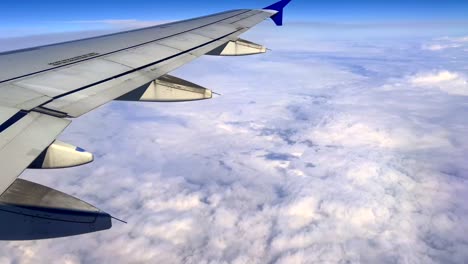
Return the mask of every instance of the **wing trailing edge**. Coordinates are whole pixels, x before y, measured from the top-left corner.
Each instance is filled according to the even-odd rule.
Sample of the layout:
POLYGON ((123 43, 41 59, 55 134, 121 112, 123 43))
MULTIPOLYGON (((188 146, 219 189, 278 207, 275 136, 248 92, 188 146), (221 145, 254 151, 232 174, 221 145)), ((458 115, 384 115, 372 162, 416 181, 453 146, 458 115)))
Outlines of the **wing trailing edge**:
POLYGON ((111 216, 95 207, 74 197, 42 185, 31 182, 21 179, 17 179, 0 197, 0 241, 7 240, 33 240, 54 238, 71 236, 95 232, 110 229, 112 225, 111 216))

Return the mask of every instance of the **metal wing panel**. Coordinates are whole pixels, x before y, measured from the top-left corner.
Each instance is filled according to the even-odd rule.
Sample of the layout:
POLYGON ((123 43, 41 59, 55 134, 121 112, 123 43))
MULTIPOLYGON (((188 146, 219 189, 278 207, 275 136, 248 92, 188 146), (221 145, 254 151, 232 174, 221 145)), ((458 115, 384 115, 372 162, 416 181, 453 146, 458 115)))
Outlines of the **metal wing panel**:
POLYGON ((0 53, 0 84, 5 83, 11 80, 28 76, 82 61, 105 55, 154 41, 210 24, 247 12, 247 10, 236 10, 183 21, 141 29, 74 41, 8 52, 0 53))
POLYGON ((224 20, 223 22, 225 23, 232 24, 236 22, 237 21, 245 19, 257 14, 262 11, 254 10, 250 10, 247 12, 243 13, 236 16, 234 16, 224 20))
POLYGON ((180 52, 180 50, 154 43, 143 46, 126 51, 113 54, 104 57, 105 60, 111 61, 125 65, 130 67, 134 69, 144 65, 150 64, 154 62, 174 55, 180 52))
POLYGON ((88 89, 83 90, 83 92, 70 94, 45 105, 46 108, 66 113, 72 117, 77 117, 90 111, 96 108, 141 86, 154 80, 143 73, 138 71, 119 78, 93 86, 88 89))
POLYGON ((216 24, 214 24, 201 28, 200 28, 190 31, 191 33, 207 37, 213 39, 215 39, 219 37, 219 36, 223 36, 238 29, 235 25, 230 24, 223 21, 216 24))
POLYGON ((232 24, 236 26, 248 29, 268 18, 271 16, 271 13, 269 13, 262 11, 257 11, 257 13, 245 18, 241 19, 238 20, 231 23, 232 24))
POLYGON ((19 87, 12 84, 8 84, 0 87, 0 105, 15 108, 26 110, 30 110, 38 105, 43 104, 53 99, 42 94, 32 90, 19 87))
MULTIPOLYGON (((271 13, 257 10, 238 10, 186 21, 92 39, 62 44, 66 46, 81 44, 88 44, 88 54, 95 54, 88 58, 78 57, 78 62, 71 58, 53 63, 57 68, 8 82, 10 87, 18 87, 42 95, 41 100, 29 101, 29 108, 35 102, 43 109, 58 111, 72 117, 76 117, 137 88, 224 44, 230 40, 234 40, 242 33, 252 26, 271 16, 271 13), (102 43, 108 43, 109 39, 119 40, 117 44, 113 43, 107 49, 105 54, 100 53, 103 48, 102 43), (90 45, 95 42, 99 42, 98 46, 90 45), (151 39, 148 43, 140 41, 151 39), (45 101, 51 97, 52 101, 45 101), (137 45, 135 39, 139 41, 137 45)), ((39 49, 65 48, 53 45, 39 49)))
MULTIPOLYGON (((28 110, 43 104, 62 93, 66 93, 93 84, 97 76, 103 77, 110 76, 122 71, 114 68, 125 65, 134 68, 141 66, 148 62, 157 61, 160 57, 142 53, 140 57, 142 64, 130 63, 123 58, 122 65, 108 67, 104 62, 107 57, 131 51, 154 43, 159 40, 165 41, 172 36, 188 31, 204 28, 209 32, 210 26, 214 26, 224 20, 249 12, 245 10, 236 10, 210 16, 117 34, 47 46, 5 53, 0 53, 0 91, 4 91, 0 96, 0 104, 28 110), (97 68, 97 75, 88 70, 97 68), (100 70, 107 71, 101 74, 100 70), (87 73, 94 75, 90 77, 87 73)), ((192 38, 199 39, 204 37, 213 38, 217 35, 206 36, 202 34, 197 34, 192 38)), ((153 55, 164 53, 163 47, 159 51, 155 51, 153 55)), ((128 52, 119 56, 125 57, 132 54, 128 52)), ((225 30, 218 33, 223 34, 228 30, 224 24, 225 30)), ((162 55, 170 56, 174 53, 167 53, 162 55)))
POLYGON ((88 61, 35 76, 24 79, 13 83, 16 86, 26 88, 53 98, 60 95, 99 81, 125 72, 131 69, 130 67, 117 63, 101 59, 96 59, 88 61))
POLYGON ((93 86, 57 99, 45 105, 46 108, 66 113, 72 117, 77 117, 92 110, 101 105, 125 94, 156 79, 165 74, 189 62, 221 45, 226 42, 228 37, 224 40, 214 40, 204 46, 185 53, 156 64, 138 70, 129 75, 125 75, 93 86))
POLYGON ((47 148, 64 129, 68 126, 71 121, 65 119, 61 119, 33 112, 21 114, 19 119, 15 119, 13 123, 10 118, 4 119, 13 112, 18 112, 18 109, 2 107, 0 108, 2 127, 5 123, 9 123, 0 134, 0 168, 2 168, 2 174, 0 177, 0 194, 4 192, 14 181, 19 174, 47 148))
POLYGON ((196 34, 190 33, 192 32, 186 32, 188 33, 183 33, 175 36, 158 41, 156 43, 183 51, 188 50, 193 48, 207 43, 213 40, 212 38, 207 37, 196 34))
POLYGON ((137 88, 147 84, 170 71, 187 63, 197 58, 196 56, 189 54, 185 54, 169 60, 151 67, 151 66, 121 77, 97 85, 83 91, 89 94, 83 97, 77 93, 70 94, 45 105, 45 107, 62 112, 66 112, 70 117, 77 117, 90 111, 96 108, 137 88))

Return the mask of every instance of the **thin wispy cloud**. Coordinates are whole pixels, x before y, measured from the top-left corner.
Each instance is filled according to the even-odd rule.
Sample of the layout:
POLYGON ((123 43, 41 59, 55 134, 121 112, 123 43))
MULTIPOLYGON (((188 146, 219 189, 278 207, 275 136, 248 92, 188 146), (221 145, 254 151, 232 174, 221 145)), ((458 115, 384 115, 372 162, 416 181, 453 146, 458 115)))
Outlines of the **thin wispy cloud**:
POLYGON ((443 51, 449 49, 460 49, 467 48, 468 46, 468 37, 464 36, 465 37, 448 37, 438 38, 434 40, 430 43, 427 43, 423 44, 422 49, 433 51, 443 51))

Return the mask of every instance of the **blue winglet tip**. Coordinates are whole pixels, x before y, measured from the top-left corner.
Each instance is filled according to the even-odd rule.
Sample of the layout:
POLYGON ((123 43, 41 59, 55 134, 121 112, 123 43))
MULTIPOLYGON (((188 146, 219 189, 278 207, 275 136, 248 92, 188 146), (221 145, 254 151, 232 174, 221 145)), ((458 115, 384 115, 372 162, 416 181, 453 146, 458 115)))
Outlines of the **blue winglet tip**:
POLYGON ((280 1, 275 3, 269 6, 263 9, 274 10, 278 12, 270 18, 275 22, 275 24, 278 26, 282 26, 283 24, 283 12, 284 8, 293 0, 282 0, 280 1))

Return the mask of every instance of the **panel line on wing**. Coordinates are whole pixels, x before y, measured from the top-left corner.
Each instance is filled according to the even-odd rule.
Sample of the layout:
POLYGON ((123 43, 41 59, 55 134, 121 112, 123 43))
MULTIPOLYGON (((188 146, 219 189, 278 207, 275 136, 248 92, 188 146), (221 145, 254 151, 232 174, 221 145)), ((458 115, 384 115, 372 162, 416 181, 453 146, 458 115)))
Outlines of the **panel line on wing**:
POLYGON ((58 99, 77 92, 108 81, 117 78, 124 76, 131 73, 139 71, 143 69, 157 64, 177 57, 181 55, 189 53, 197 49, 205 46, 220 40, 228 36, 236 33, 240 31, 241 30, 237 30, 223 36, 187 50, 178 53, 157 61, 152 63, 147 64, 119 74, 114 76, 112 76, 94 83, 73 90, 53 97, 54 99, 58 99))
POLYGON ((0 133, 2 132, 24 117, 28 114, 27 113, 26 111, 19 111, 3 123, 0 126, 0 133))
POLYGON ((246 17, 241 18, 232 22, 229 22, 229 24, 234 24, 245 19, 248 19, 261 13, 262 13, 261 11, 257 11, 257 12, 253 14, 246 17))
POLYGON ((65 64, 55 67, 23 75, 0 81, 0 84, 11 81, 30 76, 37 74, 46 72, 54 70, 79 63, 90 60, 98 58, 119 52, 138 47, 155 42, 168 38, 182 34, 214 24, 221 22, 245 13, 250 12, 250 10, 234 15, 230 17, 224 18, 220 20, 213 22, 197 27, 171 35, 167 36, 157 39, 142 43, 132 46, 117 50, 99 55, 94 57, 86 58, 82 60, 69 63, 70 64, 65 64))

